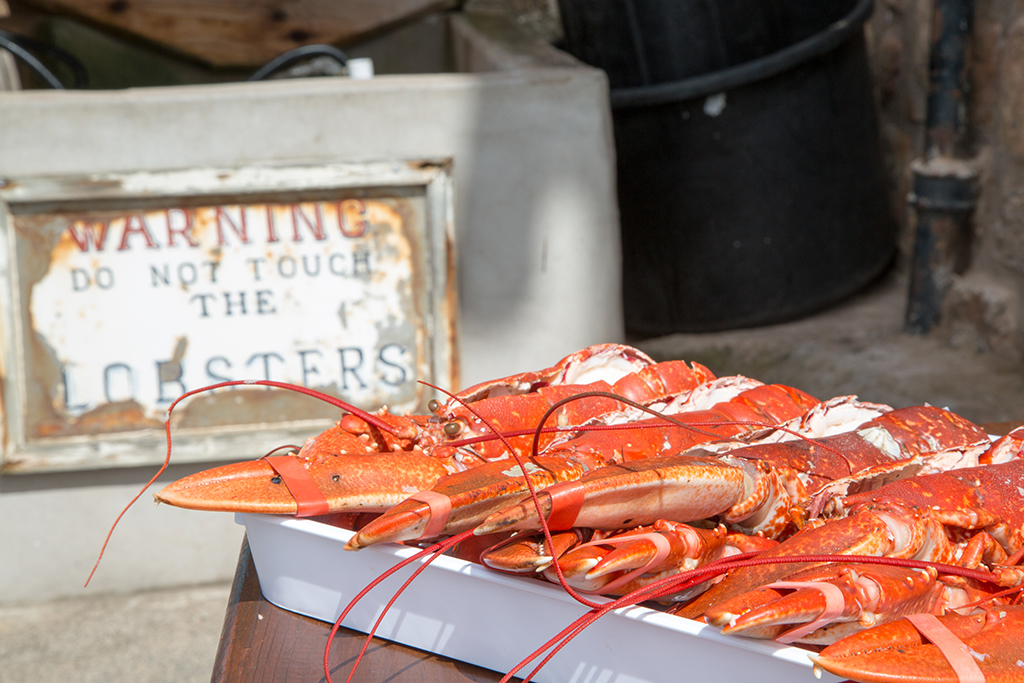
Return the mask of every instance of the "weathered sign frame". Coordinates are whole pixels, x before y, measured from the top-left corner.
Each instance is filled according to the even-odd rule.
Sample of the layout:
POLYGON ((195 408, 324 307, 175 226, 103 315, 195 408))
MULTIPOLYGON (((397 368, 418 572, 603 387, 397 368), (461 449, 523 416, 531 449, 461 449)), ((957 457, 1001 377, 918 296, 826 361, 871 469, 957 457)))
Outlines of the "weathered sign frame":
MULTIPOLYGON (((309 198, 377 196, 390 192, 421 198, 425 206, 419 252, 414 265, 420 268, 416 296, 420 298, 417 342, 421 353, 412 369, 419 379, 447 387, 457 387, 458 377, 454 267, 453 187, 451 160, 405 160, 281 166, 260 166, 30 178, 0 179, 0 379, 2 386, 0 413, 0 471, 4 474, 147 465, 164 461, 166 446, 164 430, 151 428, 68 436, 39 437, 27 434, 30 385, 33 375, 27 360, 25 339, 32 330, 31 314, 23 308, 14 216, 69 210, 108 210, 123 207, 168 207, 170 202, 296 202, 309 198)), ((298 419, 285 423, 241 424, 174 429, 174 462, 220 461, 255 458, 282 444, 298 444, 330 425, 330 419, 298 419)), ((423 409, 435 392, 417 384, 418 409, 423 409)), ((241 391, 267 391, 250 387, 241 391)))

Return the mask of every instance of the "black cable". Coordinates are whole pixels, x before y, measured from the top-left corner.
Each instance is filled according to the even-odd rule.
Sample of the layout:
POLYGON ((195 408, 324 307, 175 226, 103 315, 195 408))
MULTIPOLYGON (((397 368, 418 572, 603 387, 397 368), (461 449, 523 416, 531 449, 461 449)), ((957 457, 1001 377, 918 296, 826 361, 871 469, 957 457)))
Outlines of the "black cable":
POLYGON ((311 44, 288 51, 276 57, 252 74, 247 81, 258 81, 263 80, 276 71, 296 61, 313 56, 325 56, 333 58, 343 66, 347 64, 348 58, 342 51, 330 45, 316 44, 311 44))
POLYGON ((76 89, 85 89, 88 85, 88 73, 81 61, 65 50, 53 45, 25 36, 13 34, 6 31, 0 30, 0 34, 9 39, 14 41, 24 48, 60 61, 71 71, 74 82, 72 87, 76 89))
POLYGON ((11 53, 15 58, 19 59, 38 74, 54 89, 65 89, 60 80, 33 55, 22 47, 17 41, 10 38, 11 34, 0 31, 0 47, 11 53))

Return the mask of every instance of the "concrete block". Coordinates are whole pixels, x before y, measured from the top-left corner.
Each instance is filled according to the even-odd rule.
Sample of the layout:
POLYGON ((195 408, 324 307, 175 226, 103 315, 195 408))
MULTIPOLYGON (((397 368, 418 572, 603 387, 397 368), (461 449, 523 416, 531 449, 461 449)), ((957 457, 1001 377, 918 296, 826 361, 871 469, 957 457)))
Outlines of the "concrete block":
POLYGON ((943 309, 943 327, 950 344, 955 348, 969 348, 981 353, 992 352, 1013 363, 1020 363, 1024 355, 1024 346, 1018 320, 1018 298, 1012 290, 989 273, 974 270, 962 275, 954 276, 943 309))
MULTIPOLYGON (((481 31, 456 16, 451 32, 454 49, 486 72, 380 76, 366 81, 334 78, 86 92, 29 91, 0 94, 0 176, 8 177, 370 160, 452 159, 455 176, 455 214, 460 313, 458 347, 463 385, 527 369, 541 368, 581 346, 622 339, 619 249, 612 136, 605 75, 537 44, 524 51, 523 44, 494 45, 506 31, 481 31)), ((37 601, 77 593, 116 514, 152 473, 140 469, 0 477, 0 603, 37 601)), ((226 579, 231 576, 242 533, 228 514, 191 513, 151 506, 144 499, 125 516, 96 578, 93 590, 125 591, 226 579)), ((172 468, 174 477, 196 470, 196 466, 172 468)))

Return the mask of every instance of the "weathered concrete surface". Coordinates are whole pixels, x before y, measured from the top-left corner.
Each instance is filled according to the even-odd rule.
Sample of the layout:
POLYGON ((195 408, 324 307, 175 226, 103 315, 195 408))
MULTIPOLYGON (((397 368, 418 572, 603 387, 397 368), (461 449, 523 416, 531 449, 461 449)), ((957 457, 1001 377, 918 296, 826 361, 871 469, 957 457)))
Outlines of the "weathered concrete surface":
POLYGON ((88 590, 82 587, 100 551, 106 532, 124 507, 155 472, 155 467, 0 477, 0 518, 8 522, 0 526, 0 605, 28 604, 109 592, 127 593, 154 587, 210 583, 231 578, 244 532, 229 513, 204 513, 154 505, 150 494, 168 483, 211 466, 207 464, 174 466, 124 515, 88 590))
POLYGON ((123 683, 132 682, 163 683, 204 683, 210 679, 227 601, 229 587, 225 583, 177 590, 143 592, 130 595, 94 595, 34 605, 0 607, 0 683, 53 683, 72 680, 82 683, 123 683))
MULTIPOLYGON (((1024 87, 1024 5, 1018 2, 978 2, 975 7, 974 26, 969 47, 970 81, 968 116, 971 164, 979 171, 978 196, 964 273, 969 278, 986 277, 1006 295, 997 306, 1001 311, 998 327, 991 327, 991 315, 980 314, 976 306, 964 305, 963 291, 951 291, 943 318, 963 332, 971 328, 995 354, 1020 367, 1023 330, 1020 325, 1024 284, 1024 194, 1021 190, 1024 167, 1024 87)), ((877 89, 883 146, 892 179, 894 207, 904 222, 900 242, 903 253, 910 253, 913 241, 913 213, 905 208, 911 180, 910 162, 921 157, 927 106, 929 53, 932 41, 933 3, 929 0, 880 0, 867 27, 869 51, 877 89)), ((966 297, 992 302, 988 285, 984 291, 966 297)))
POLYGON ((898 407, 926 403, 949 408, 976 422, 1024 421, 1024 374, 1004 357, 987 349, 984 339, 969 331, 944 328, 926 336, 909 336, 902 331, 907 288, 905 276, 895 272, 847 303, 812 317, 769 327, 699 335, 675 335, 636 342, 638 346, 658 359, 680 358, 702 362, 719 375, 739 373, 764 381, 793 385, 823 399, 838 395, 855 394, 868 401, 886 403, 898 407))

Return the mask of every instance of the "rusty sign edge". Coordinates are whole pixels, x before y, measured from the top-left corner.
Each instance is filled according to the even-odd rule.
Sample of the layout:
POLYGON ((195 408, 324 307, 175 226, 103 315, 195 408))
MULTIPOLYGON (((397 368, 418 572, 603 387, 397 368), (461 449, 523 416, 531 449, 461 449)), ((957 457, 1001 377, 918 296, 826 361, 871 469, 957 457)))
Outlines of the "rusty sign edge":
POLYGON ((70 200, 91 201, 102 199, 131 199, 247 193, 257 191, 276 192, 396 186, 426 186, 437 173, 450 174, 451 159, 435 159, 387 161, 372 160, 329 163, 296 163, 170 170, 57 175, 37 175, 21 178, 3 177, 0 186, 0 202, 11 205, 70 200))
MULTIPOLYGON (((24 430, 27 399, 23 314, 20 304, 16 251, 13 208, 103 200, 196 197, 355 189, 423 188, 426 205, 424 229, 428 291, 425 296, 429 310, 424 311, 424 357, 428 362, 432 382, 458 388, 458 349, 453 163, 450 158, 435 159, 352 161, 323 164, 252 165, 244 167, 12 178, 0 188, 0 225, 5 247, 0 257, 0 341, 5 345, 0 357, 0 475, 136 466, 163 462, 165 447, 141 456, 131 444, 158 436, 163 445, 163 430, 148 430, 28 441, 24 430)), ((188 430, 174 437, 175 462, 226 461, 262 456, 259 444, 263 438, 311 436, 332 424, 329 420, 309 420, 290 428, 278 424, 251 437, 254 425, 247 425, 246 434, 232 435, 232 426, 188 430), (210 448, 213 442, 224 443, 225 449, 210 448)))

